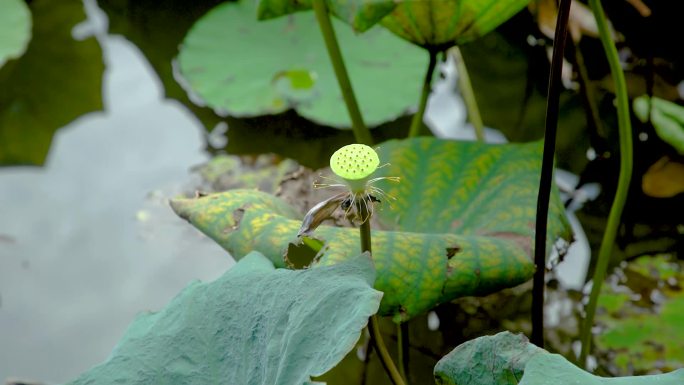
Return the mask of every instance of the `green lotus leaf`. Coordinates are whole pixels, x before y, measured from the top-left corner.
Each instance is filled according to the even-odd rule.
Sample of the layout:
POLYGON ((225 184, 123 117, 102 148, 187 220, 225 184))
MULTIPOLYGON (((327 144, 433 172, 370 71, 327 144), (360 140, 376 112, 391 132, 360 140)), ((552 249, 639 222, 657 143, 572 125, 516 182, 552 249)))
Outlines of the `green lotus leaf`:
POLYGON ((574 385, 578 384, 587 385, 680 385, 684 383, 684 368, 665 374, 642 376, 607 378, 596 376, 584 371, 576 366, 560 355, 556 354, 539 354, 533 356, 529 361, 525 367, 525 371, 519 385, 546 385, 550 384, 559 385, 574 385))
POLYGON ((368 254, 355 257, 342 264, 298 271, 275 269, 272 263, 261 254, 253 252, 248 254, 215 282, 191 284, 159 312, 140 315, 132 324, 107 361, 95 367, 69 384, 75 385, 88 384, 267 384, 300 385, 334 367, 354 346, 369 317, 377 311, 382 294, 372 289, 375 273, 368 254))
MULTIPOLYGON (((250 1, 220 4, 198 21, 184 39, 178 58, 181 75, 194 94, 219 113, 242 117, 274 114, 293 108, 304 117, 320 124, 347 129, 351 124, 335 75, 313 12, 299 13, 288 17, 259 22, 254 20, 255 4, 250 1)), ((406 112, 418 99, 427 56, 418 48, 414 47, 381 28, 374 28, 359 37, 344 23, 333 20, 349 74, 367 124, 373 126, 392 119, 406 112)))
MULTIPOLYGON (((462 296, 487 294, 528 281, 533 274, 532 249, 542 143, 495 145, 471 142, 442 141, 432 137, 385 142, 378 150, 381 162, 389 162, 391 166, 381 168, 383 173, 401 177, 400 184, 383 186, 385 191, 396 198, 392 206, 375 210, 383 229, 373 231, 373 257, 378 274, 375 288, 386 293, 379 312, 394 316, 396 321, 406 320, 443 302, 462 296)), ((278 198, 255 190, 233 190, 195 199, 178 199, 171 202, 175 212, 213 239, 237 258, 252 250, 258 250, 279 266, 285 266, 284 258, 290 242, 294 242, 302 221, 302 215, 278 198)), ((357 229, 320 226, 313 235, 324 243, 320 253, 319 264, 332 264, 356 255, 360 249, 357 229)), ((549 217, 548 251, 559 236, 570 240, 570 232, 559 197, 554 191, 549 217)))
POLYGON ((402 0, 392 12, 382 20, 381 24, 394 33, 407 40, 422 47, 443 49, 451 46, 469 42, 491 31, 525 7, 529 0, 402 0))
POLYGON ((73 27, 86 19, 82 1, 71 0, 67 1, 32 1, 30 7, 33 18, 33 36, 25 53, 17 59, 8 61, 0 70, 0 147, 0 164, 22 164, 41 165, 46 157, 55 131, 83 114, 102 108, 101 84, 104 67, 101 50, 94 37, 79 41, 72 37, 73 27))
POLYGON ((650 118, 657 134, 662 140, 675 148, 679 154, 684 154, 684 107, 660 98, 654 97, 650 98, 650 104, 648 96, 644 95, 635 99, 633 103, 634 111, 638 118, 644 122, 650 118))
POLYGON ((529 343, 523 335, 516 336, 506 331, 492 336, 484 336, 466 342, 456 348, 440 360, 435 367, 434 373, 437 385, 507 385, 511 384, 528 385, 677 385, 684 383, 684 369, 664 374, 633 377, 603 378, 584 371, 557 354, 552 354, 529 343))
MULTIPOLYGON (((393 10, 396 5, 395 0, 325 0, 330 12, 359 32, 364 32, 373 26, 393 10)), ((259 20, 264 20, 282 16, 296 12, 312 9, 312 0, 260 0, 257 11, 259 20)))
POLYGON ((466 342, 460 345, 439 360, 434 369, 435 382, 440 385, 500 385, 517 384, 522 377, 527 362, 534 356, 538 354, 548 354, 546 351, 530 343, 524 335, 516 335, 506 331, 492 336, 484 336, 466 342))
POLYGON ((31 30, 32 24, 30 11, 24 0, 0 0, 0 8, 3 12, 0 12, 0 69, 7 60, 19 57, 24 53, 31 37, 31 30))

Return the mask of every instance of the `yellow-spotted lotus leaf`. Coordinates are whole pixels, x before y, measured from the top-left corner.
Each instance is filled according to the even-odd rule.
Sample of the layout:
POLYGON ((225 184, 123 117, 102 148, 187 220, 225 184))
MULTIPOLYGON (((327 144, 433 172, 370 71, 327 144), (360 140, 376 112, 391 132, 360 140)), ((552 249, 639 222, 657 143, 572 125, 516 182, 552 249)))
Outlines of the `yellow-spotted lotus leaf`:
MULTIPOLYGON (((331 13, 354 28, 357 32, 363 32, 370 28, 377 23, 385 16, 393 10, 397 3, 393 0, 325 0, 328 8, 331 13)), ((281 16, 293 13, 312 9, 312 0, 260 0, 257 11, 259 20, 264 20, 281 16)))
POLYGON ((0 0, 0 31, 0 69, 7 60, 19 57, 24 53, 31 37, 31 14, 29 9, 24 0, 0 0))
MULTIPOLYGON (((532 250, 542 143, 495 145, 472 142, 443 141, 432 137, 385 142, 377 149, 381 163, 389 162, 390 166, 382 167, 378 175, 399 176, 401 183, 376 184, 397 199, 392 204, 382 203, 375 211, 382 226, 372 232, 373 257, 378 274, 375 287, 385 293, 380 310, 381 314, 393 315, 397 321, 408 319, 439 304, 461 296, 487 294, 528 281, 533 273, 532 250)), ((178 199, 171 202, 175 211, 238 258, 252 250, 259 250, 277 265, 284 266, 284 256, 290 242, 294 242, 304 217, 277 197, 254 190, 233 190, 196 199, 178 199)), ((312 235, 323 242, 318 263, 324 265, 341 262, 357 254, 360 250, 358 229, 321 225, 312 235)), ((549 217, 548 251, 557 238, 571 239, 570 232, 559 197, 554 190, 549 217)))
POLYGON ((352 258, 341 264, 307 270, 276 269, 268 259, 256 252, 248 254, 220 278, 210 283, 192 283, 159 312, 142 314, 133 322, 107 361, 91 369, 69 384, 74 385, 96 384, 101 385, 126 384, 130 385, 165 384, 205 385, 210 384, 264 384, 301 385, 331 369, 354 347, 369 317, 377 311, 382 294, 372 288, 375 273, 372 262, 367 254, 352 258))
POLYGON ((422 47, 433 48, 446 48, 471 41, 491 31, 525 7, 529 0, 402 0, 392 12, 382 20, 381 24, 394 33, 407 40, 422 47))
MULTIPOLYGON (((194 95, 220 114, 238 117, 250 117, 279 113, 294 108, 300 116, 322 125, 344 129, 352 126, 318 25, 313 12, 302 12, 267 21, 255 21, 256 6, 253 1, 221 3, 196 22, 185 37, 178 56, 180 74, 194 95)), ((345 60, 351 83, 355 90, 364 119, 370 127, 394 119, 406 113, 418 100, 427 59, 422 50, 398 38, 379 26, 358 36, 349 26, 333 18, 333 23, 345 60)))

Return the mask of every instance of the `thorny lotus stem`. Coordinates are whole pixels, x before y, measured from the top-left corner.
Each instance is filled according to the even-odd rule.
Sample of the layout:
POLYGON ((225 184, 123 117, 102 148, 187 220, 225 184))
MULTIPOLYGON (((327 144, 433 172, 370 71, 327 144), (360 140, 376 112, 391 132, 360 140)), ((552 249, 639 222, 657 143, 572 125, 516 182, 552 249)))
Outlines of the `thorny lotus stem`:
POLYGON ((449 51, 454 59, 457 69, 459 89, 463 98, 468 114, 469 119, 474 128, 475 136, 478 141, 484 141, 484 127, 474 92, 466 65, 458 46, 453 46, 449 51))
POLYGON ((602 284, 605 278, 619 224, 627 197, 632 173, 632 136, 627 89, 623 73, 620 64, 617 50, 612 40, 605 15, 600 0, 589 0, 589 4, 594 14, 598 26, 600 38, 609 63, 614 83, 617 102, 620 152, 620 170, 616 194, 608 218, 606 227, 599 251, 598 258, 592 280, 593 283, 581 333, 582 347, 580 357, 580 365, 584 368, 591 345, 591 332, 598 299, 602 284))
MULTIPOLYGON (((380 360, 394 385, 405 385, 404 381, 392 359, 384 342, 379 327, 379 320, 377 315, 372 315, 369 320, 368 327, 374 345, 378 353, 380 360)), ((370 214, 367 207, 361 202, 357 204, 357 209, 362 222, 360 226, 361 251, 372 253, 371 243, 370 214)))
POLYGON ((331 60, 335 74, 339 84, 352 124, 352 128, 356 142, 368 145, 373 145, 373 140, 369 130, 363 120, 346 68, 336 37, 329 15, 325 0, 313 0, 313 6, 319 26, 325 42, 327 50, 331 60))
POLYGON ((537 203, 535 237, 535 271, 533 281, 532 328, 531 342, 538 346, 543 348, 544 342, 543 332, 544 326, 544 297, 546 254, 547 225, 550 196, 553 180, 553 166, 558 118, 559 106, 559 99, 562 85, 561 80, 565 44, 567 37, 567 29, 571 0, 561 0, 560 2, 555 33, 549 81, 546 111, 545 132, 540 181, 537 203))
POLYGON ((417 111, 413 117, 409 131, 409 137, 415 137, 419 136, 423 124, 423 120, 427 102, 431 89, 432 80, 437 60, 437 52, 433 49, 428 49, 429 57, 429 62, 424 81, 417 111))

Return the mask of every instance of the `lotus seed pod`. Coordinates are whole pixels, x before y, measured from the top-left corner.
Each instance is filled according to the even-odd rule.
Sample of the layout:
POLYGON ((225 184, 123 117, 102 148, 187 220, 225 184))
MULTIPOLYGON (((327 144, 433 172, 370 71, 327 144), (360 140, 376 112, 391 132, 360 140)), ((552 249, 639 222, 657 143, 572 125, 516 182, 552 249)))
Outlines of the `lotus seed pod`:
POLYGON ((338 149, 331 157, 330 162, 330 166, 333 172, 339 176, 347 180, 354 181, 363 179, 369 176, 377 169, 380 162, 377 152, 372 148, 366 145, 360 144, 351 144, 338 149))

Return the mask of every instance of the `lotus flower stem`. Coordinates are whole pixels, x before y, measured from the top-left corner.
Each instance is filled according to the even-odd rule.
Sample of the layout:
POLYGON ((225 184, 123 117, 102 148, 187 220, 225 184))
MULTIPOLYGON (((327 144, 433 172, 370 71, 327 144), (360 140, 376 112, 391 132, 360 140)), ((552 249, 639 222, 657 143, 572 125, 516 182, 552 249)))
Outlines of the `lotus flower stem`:
POLYGON ((359 216, 363 222, 361 224, 359 229, 360 233, 361 251, 370 253, 372 255, 371 235, 370 222, 370 213, 365 205, 358 203, 357 207, 359 216))
MULTIPOLYGON (((394 385, 404 385, 406 384, 399 371, 394 363, 384 342, 379 327, 379 320, 377 315, 372 315, 369 320, 368 327, 374 345, 377 350, 380 360, 394 385)), ((361 203, 357 203, 357 209, 362 222, 360 226, 361 251, 372 253, 371 242, 370 217, 371 214, 368 210, 367 206, 361 203)))
POLYGON ((458 46, 454 46, 448 50, 454 59, 457 68, 459 89, 463 98, 468 113, 468 117, 475 130, 475 136, 478 141, 484 141, 484 126, 477 103, 475 95, 470 79, 468 71, 460 50, 458 46))
POLYGON ((313 0, 313 6, 319 26, 325 42, 328 53, 346 105, 352 122, 352 128, 356 142, 368 145, 373 145, 373 139, 368 129, 363 120, 346 68, 330 18, 327 6, 324 0, 313 0))
POLYGON ((618 53, 610 34, 607 21, 600 0, 589 0, 589 4, 594 14, 599 31, 600 39, 607 57, 615 86, 615 91, 617 102, 617 108, 619 135, 620 156, 620 169, 617 188, 608 218, 606 228, 602 240, 592 281, 593 283, 588 304, 585 310, 585 316, 581 334, 582 347, 580 357, 580 365, 585 367, 587 358, 591 345, 591 332, 598 299, 612 253, 615 239, 626 200, 631 179, 633 161, 632 134, 627 89, 625 80, 619 60, 618 53))
POLYGON ((549 79, 545 126, 545 132, 540 181, 537 203, 535 234, 535 245, 534 258, 536 269, 533 280, 532 327, 531 342, 540 347, 544 347, 544 296, 546 257, 546 245, 548 214, 551 190, 553 181, 553 168, 559 108, 559 99, 562 85, 561 78, 564 55, 565 43, 567 38, 568 22, 571 0, 561 0, 560 2, 554 39, 552 59, 549 79))
POLYGON ((437 51, 431 49, 428 50, 429 56, 429 62, 425 77, 417 111, 413 117, 409 131, 409 137, 415 137, 419 136, 423 123, 423 119, 428 99, 431 89, 432 80, 437 60, 437 51))

